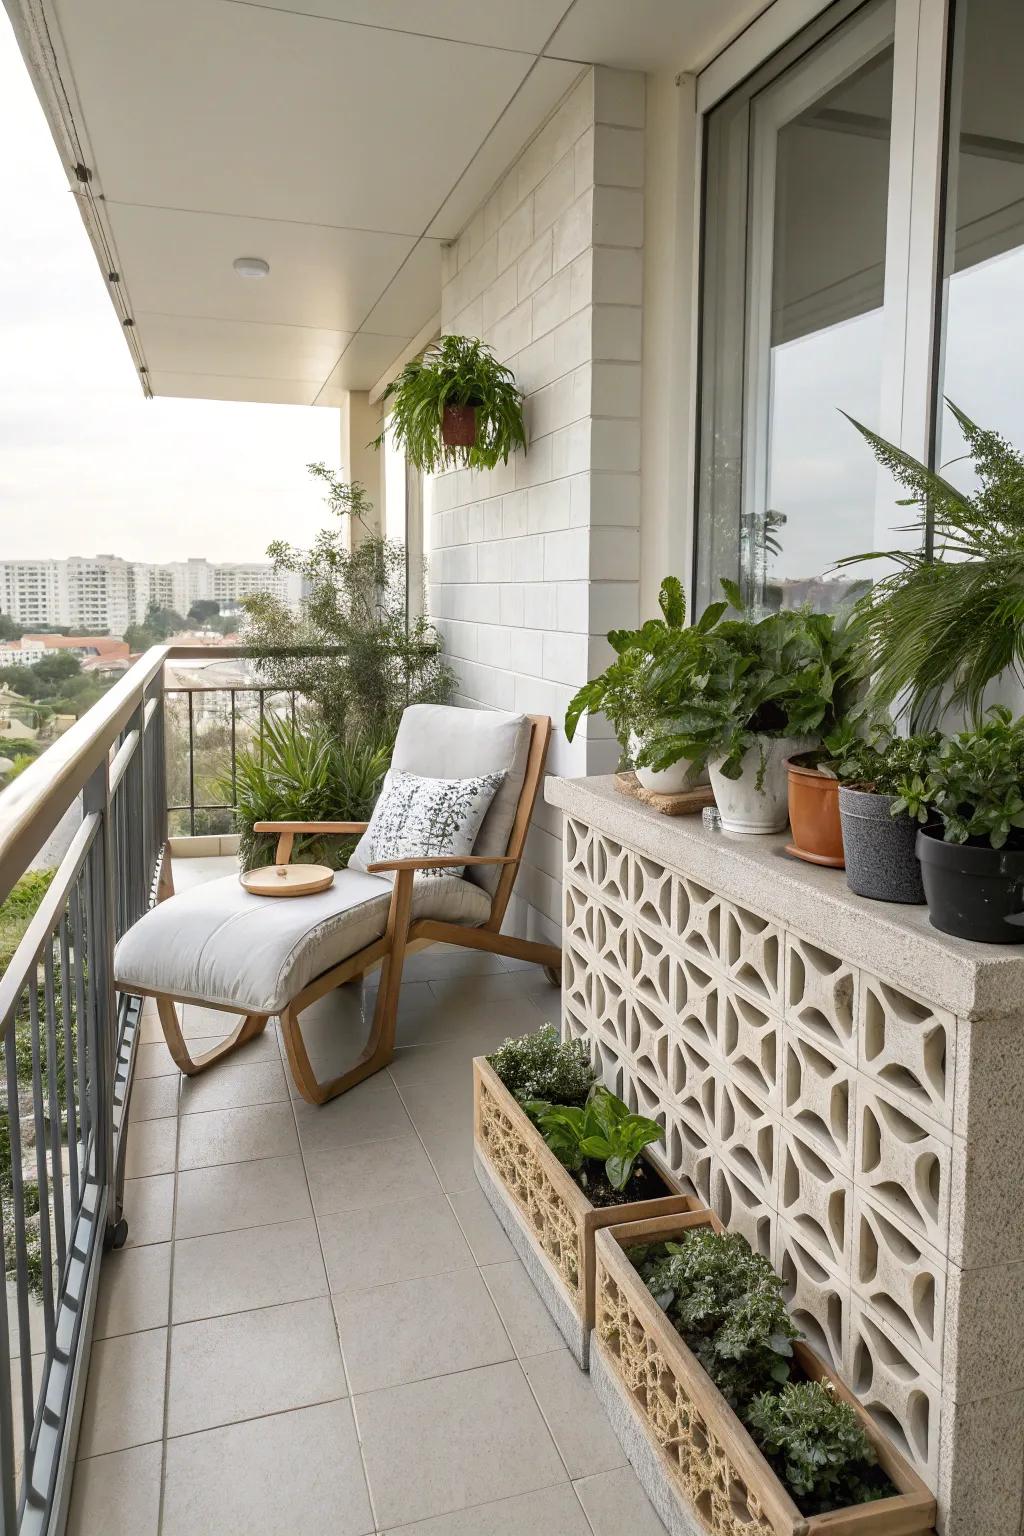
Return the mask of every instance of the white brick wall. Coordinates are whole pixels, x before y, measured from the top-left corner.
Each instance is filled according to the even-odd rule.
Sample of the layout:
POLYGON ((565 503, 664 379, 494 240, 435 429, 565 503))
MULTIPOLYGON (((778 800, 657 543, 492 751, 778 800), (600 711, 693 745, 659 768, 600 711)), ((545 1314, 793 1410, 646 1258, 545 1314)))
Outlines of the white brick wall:
MULTIPOLYGON (((618 752, 605 731, 585 723, 570 746, 561 727, 571 694, 607 660, 606 630, 638 618, 645 81, 642 75, 596 67, 583 75, 447 254, 441 303, 444 331, 482 336, 514 370, 527 398, 528 453, 489 473, 456 471, 438 479, 431 536, 430 605, 458 673, 461 703, 548 713, 557 727, 548 766, 561 775, 608 771, 618 752)), ((538 809, 510 921, 522 932, 553 938, 561 926, 558 820, 543 804, 538 809)))

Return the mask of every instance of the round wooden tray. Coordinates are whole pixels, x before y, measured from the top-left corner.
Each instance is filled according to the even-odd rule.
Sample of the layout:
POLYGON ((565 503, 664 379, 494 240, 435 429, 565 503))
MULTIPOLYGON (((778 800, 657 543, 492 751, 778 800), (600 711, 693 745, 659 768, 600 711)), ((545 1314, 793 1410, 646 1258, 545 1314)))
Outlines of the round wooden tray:
POLYGON ((248 871, 239 877, 242 885, 251 894, 274 897, 292 897, 318 893, 330 888, 334 880, 335 871, 324 866, 305 864, 290 864, 286 865, 273 865, 248 871))

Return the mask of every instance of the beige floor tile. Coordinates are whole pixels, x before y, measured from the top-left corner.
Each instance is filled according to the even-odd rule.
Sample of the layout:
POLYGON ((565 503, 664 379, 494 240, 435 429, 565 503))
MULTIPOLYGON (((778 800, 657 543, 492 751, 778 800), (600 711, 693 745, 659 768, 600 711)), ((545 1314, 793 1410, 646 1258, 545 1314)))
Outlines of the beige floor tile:
POLYGON ((458 1080, 458 1074, 468 1071, 472 1057, 491 1053, 510 1036, 518 1036, 536 1029, 542 1021, 527 999, 520 1002, 482 1005, 476 1022, 461 1027, 457 1036, 434 1044, 421 1044, 398 1050, 389 1066, 392 1078, 400 1089, 407 1084, 420 1085, 438 1082, 448 1084, 458 1080))
POLYGON ((596 1396, 588 1375, 580 1369, 568 1351, 563 1348, 551 1353, 530 1357, 523 1361, 523 1368, 571 1478, 580 1478, 625 1465, 627 1460, 596 1396))
POLYGON ((213 1167, 193 1169, 179 1174, 175 1236, 182 1238, 301 1219, 313 1214, 306 1183, 306 1174, 301 1158, 297 1155, 218 1165, 213 1167))
POLYGON ((162 1448, 158 1442, 78 1461, 75 1470, 66 1536, 158 1536, 162 1448))
POLYGON ((94 1342, 91 1353, 89 1375, 78 1447, 79 1456, 85 1458, 158 1440, 162 1435, 167 1328, 94 1342))
POLYGON ((172 1235, 175 1178, 172 1174, 126 1180, 123 1211, 128 1223, 127 1248, 136 1247, 151 1243, 169 1241, 172 1235))
MULTIPOLYGON (((187 1038, 194 1039, 205 1037, 225 1037, 235 1029, 243 1016, 196 1004, 189 1003, 179 1006, 179 1020, 183 1035, 187 1038)), ((268 1027, 267 1033, 272 1037, 274 1031, 268 1027)))
POLYGON ((350 1406, 347 1401, 308 1407, 168 1441, 162 1536, 194 1536, 197 1531, 217 1536, 297 1536, 301 1533, 331 1532, 331 1536, 368 1536, 374 1529, 350 1406))
POLYGON ((167 1434, 174 1436, 348 1396, 332 1307, 328 1298, 318 1298, 178 1325, 172 1330, 167 1434))
POLYGON ((168 1075, 177 1076, 179 1071, 162 1040, 158 1043, 149 1044, 141 1043, 137 1048, 135 1074, 137 1079, 168 1075))
POLYGON ((477 1186, 451 1195, 450 1202, 478 1265, 492 1265, 510 1261, 516 1257, 515 1251, 481 1189, 477 1186))
POLYGON ((508 1337, 478 1271, 469 1269, 409 1280, 363 1292, 333 1297, 345 1363, 353 1394, 496 1363, 514 1357, 508 1337))
POLYGON ((326 1295, 327 1283, 315 1223, 311 1220, 254 1228, 177 1241, 172 1290, 172 1318, 180 1322, 326 1295))
POLYGON ((464 949, 459 946, 435 945, 407 957, 403 970, 405 980, 428 980, 454 974, 474 974, 502 972, 505 968, 501 957, 484 952, 464 949))
POLYGON ((471 1142, 473 1123, 473 1091, 471 1070, 467 1062, 451 1082, 432 1082, 420 1084, 414 1081, 404 1082, 399 1090, 405 1108, 418 1134, 462 1131, 471 1142))
POLYGON ((307 1173, 314 1208, 319 1215, 435 1195, 439 1187, 430 1162, 417 1137, 410 1136, 390 1140, 369 1142, 319 1153, 307 1163, 307 1173))
POLYGON ((562 1339, 522 1264, 516 1259, 507 1263, 486 1267, 481 1271, 517 1354, 520 1358, 550 1352, 562 1346, 562 1339))
POLYGON ((298 1154, 299 1146, 291 1104, 283 1102, 190 1114, 183 1117, 179 1136, 178 1165, 182 1170, 267 1158, 298 1154))
POLYGON ((132 1179, 173 1172, 175 1164, 175 1152, 177 1133, 177 1118, 164 1118, 141 1121, 131 1124, 127 1131, 126 1177, 132 1179))
MULTIPOLYGON (((265 1062, 281 1062, 282 1056, 276 1031, 271 1020, 263 1032, 236 1049, 223 1065, 234 1067, 265 1062)), ((228 1031, 213 1035, 195 1035, 188 1037, 188 1048, 194 1056, 212 1049, 228 1037, 228 1031)), ((222 1070, 220 1066, 210 1067, 211 1072, 222 1070)))
POLYGON ((477 1181, 474 1167, 472 1137, 464 1130, 459 1129, 453 1131, 421 1133, 421 1138, 442 1188, 449 1194, 479 1187, 477 1181))
POLYGON ((288 1100, 288 1094, 284 1071, 279 1060, 266 1060, 237 1064, 232 1059, 199 1075, 183 1080, 179 1104, 181 1115, 288 1100))
POLYGON ((137 1079, 133 1085, 129 1109, 129 1123, 176 1116, 179 1081, 176 1075, 168 1075, 137 1079))
POLYGON ((355 1405, 370 1485, 379 1523, 385 1529, 536 1489, 564 1480, 564 1468, 518 1364, 506 1363, 358 1396, 355 1405))
POLYGON ((548 1016, 555 1020, 560 1014, 560 992, 548 983, 540 967, 533 967, 536 974, 527 981, 528 972, 506 972, 483 974, 452 974, 431 979, 429 987, 440 1005, 452 1015, 465 1018, 478 1014, 481 1006, 512 1001, 518 1002, 527 997, 536 1001, 536 1006, 548 1004, 548 1016))
POLYGON ((167 1324, 172 1246, 170 1242, 108 1252, 104 1257, 100 1279, 95 1318, 94 1338, 101 1339, 162 1327, 167 1324))
MULTIPOLYGON (((591 1536, 591 1530, 571 1484, 564 1482, 542 1490, 436 1517, 392 1530, 387 1536, 536 1536, 546 1532, 550 1536, 591 1536)), ((631 1536, 626 1531, 620 1536, 631 1536)))
POLYGON ((446 1199, 435 1184, 434 1193, 409 1201, 401 1201, 317 1218, 332 1293, 346 1293, 407 1279, 474 1267, 474 1258, 446 1199))
POLYGON ((313 1106, 299 1099, 294 1100, 294 1113, 304 1158, 313 1163, 322 1152, 329 1152, 341 1147, 372 1141, 408 1137, 413 1133, 410 1121, 399 1095, 385 1071, 322 1106, 313 1106))
POLYGON ((620 1469, 605 1472, 577 1481, 574 1485, 595 1536, 659 1536, 665 1536, 665 1528, 648 1499, 631 1467, 627 1466, 620 1469))

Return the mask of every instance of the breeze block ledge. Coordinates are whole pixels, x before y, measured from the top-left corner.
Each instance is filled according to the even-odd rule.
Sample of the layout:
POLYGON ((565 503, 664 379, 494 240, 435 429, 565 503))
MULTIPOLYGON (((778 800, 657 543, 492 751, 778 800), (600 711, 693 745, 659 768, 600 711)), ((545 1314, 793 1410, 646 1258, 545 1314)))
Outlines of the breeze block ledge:
POLYGON ((1024 952, 954 939, 930 927, 926 909, 871 902, 849 892, 844 873, 803 864, 785 853, 786 835, 746 837, 705 829, 700 817, 667 818, 616 791, 610 777, 547 781, 546 800, 563 812, 563 1034, 586 1040, 601 1079, 635 1108, 663 1123, 663 1164, 775 1264, 808 1342, 844 1379, 939 1499, 939 1528, 947 1536, 984 1536, 1017 1530, 1024 1514, 1022 1458, 996 1454, 995 1422, 1024 1422, 1024 952))

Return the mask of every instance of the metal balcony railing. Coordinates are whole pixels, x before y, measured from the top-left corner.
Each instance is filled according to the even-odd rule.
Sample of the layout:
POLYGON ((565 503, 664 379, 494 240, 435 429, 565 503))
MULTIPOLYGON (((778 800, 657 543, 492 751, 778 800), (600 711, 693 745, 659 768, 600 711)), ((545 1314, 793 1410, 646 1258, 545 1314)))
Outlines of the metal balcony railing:
MULTIPOLYGON (((151 649, 88 713, 0 795, 0 903, 7 897, 69 811, 78 805, 81 820, 0 982, 0 1236, 6 1283, 0 1290, 0 1536, 60 1533, 65 1521, 86 1375, 99 1270, 104 1247, 125 1240, 122 1205, 127 1120, 138 1029, 139 1002, 114 991, 112 956, 116 940, 155 901, 168 832, 165 662, 210 657, 208 648, 161 646, 151 649)), ((186 813, 195 822, 195 704, 187 688, 190 728, 187 773, 191 791, 186 813)), ((237 744, 236 694, 258 692, 257 725, 267 706, 262 690, 231 689, 231 740, 237 744)), ((245 651, 217 648, 217 660, 241 656, 245 651)))

